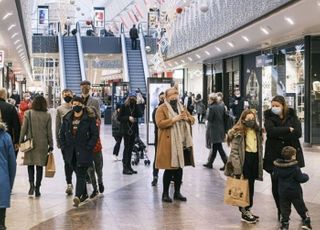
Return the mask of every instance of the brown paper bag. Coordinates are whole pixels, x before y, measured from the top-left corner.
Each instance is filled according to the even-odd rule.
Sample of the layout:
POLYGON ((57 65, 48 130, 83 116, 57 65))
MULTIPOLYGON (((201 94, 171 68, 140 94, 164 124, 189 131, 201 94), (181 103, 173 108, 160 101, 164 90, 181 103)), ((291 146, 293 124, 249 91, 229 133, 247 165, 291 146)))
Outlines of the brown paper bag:
POLYGON ((249 187, 248 180, 242 177, 239 179, 231 177, 227 177, 227 179, 224 194, 224 203, 229 205, 241 207, 245 207, 249 206, 249 187))
POLYGON ((55 162, 53 153, 49 153, 48 156, 48 157, 45 173, 45 177, 49 177, 50 178, 54 177, 56 171, 55 166, 55 162))

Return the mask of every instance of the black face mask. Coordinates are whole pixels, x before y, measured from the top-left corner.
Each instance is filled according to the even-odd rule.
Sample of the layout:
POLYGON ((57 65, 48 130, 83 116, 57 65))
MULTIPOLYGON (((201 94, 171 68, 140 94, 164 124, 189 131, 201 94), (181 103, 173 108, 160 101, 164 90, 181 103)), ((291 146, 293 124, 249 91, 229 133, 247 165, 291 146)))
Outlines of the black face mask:
POLYGON ((169 102, 171 106, 176 107, 177 105, 177 99, 173 99, 175 100, 170 100, 169 102))
POLYGON ((244 121, 244 125, 249 128, 253 128, 255 125, 255 120, 247 120, 249 121, 244 121))
POLYGON ((73 108, 72 108, 74 112, 78 113, 82 111, 83 107, 80 105, 75 105, 77 106, 73 106, 73 108))
POLYGON ((72 97, 71 96, 67 96, 63 98, 66 103, 69 103, 72 99, 72 97))

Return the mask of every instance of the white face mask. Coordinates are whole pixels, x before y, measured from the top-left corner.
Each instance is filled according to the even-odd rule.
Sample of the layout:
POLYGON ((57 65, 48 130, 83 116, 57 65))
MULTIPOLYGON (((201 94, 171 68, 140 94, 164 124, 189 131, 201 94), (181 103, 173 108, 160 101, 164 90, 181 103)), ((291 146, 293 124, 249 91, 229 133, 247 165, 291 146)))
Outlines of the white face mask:
POLYGON ((274 114, 279 115, 283 114, 282 113, 282 108, 278 107, 272 107, 271 110, 274 114))

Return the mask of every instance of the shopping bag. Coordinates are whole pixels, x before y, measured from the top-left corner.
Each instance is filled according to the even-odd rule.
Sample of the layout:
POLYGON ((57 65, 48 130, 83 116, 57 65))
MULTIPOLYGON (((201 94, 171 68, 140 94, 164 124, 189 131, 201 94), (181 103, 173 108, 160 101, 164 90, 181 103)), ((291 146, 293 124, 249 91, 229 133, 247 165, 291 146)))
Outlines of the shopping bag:
POLYGON ((20 151, 25 153, 26 152, 27 152, 33 149, 34 148, 33 143, 33 139, 31 138, 29 139, 28 139, 25 141, 21 143, 20 144, 20 151))
POLYGON ((224 203, 229 205, 241 207, 245 207, 249 206, 249 187, 248 180, 242 177, 239 179, 232 177, 227 177, 225 189, 224 194, 224 203))
POLYGON ((55 162, 53 153, 49 153, 48 156, 47 163, 45 171, 45 177, 49 177, 50 178, 54 177, 56 171, 55 166, 55 162))

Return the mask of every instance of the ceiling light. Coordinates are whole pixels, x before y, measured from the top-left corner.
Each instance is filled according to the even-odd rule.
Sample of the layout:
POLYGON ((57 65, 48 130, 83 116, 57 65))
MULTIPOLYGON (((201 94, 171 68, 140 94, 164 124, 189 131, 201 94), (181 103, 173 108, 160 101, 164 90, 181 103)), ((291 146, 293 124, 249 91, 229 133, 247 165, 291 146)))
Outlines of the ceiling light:
POLYGON ((17 25, 13 24, 8 27, 8 31, 9 31, 17 25))
POLYGON ((18 50, 18 53, 20 53, 24 51, 22 48, 18 50))
POLYGON ((13 38, 19 34, 17 33, 15 33, 10 37, 13 38))
POLYGON ((185 63, 185 61, 183 60, 180 61, 183 63, 185 63))
POLYGON ((234 44, 231 42, 227 42, 227 43, 230 47, 234 47, 234 44))
POLYGON ((317 0, 317 4, 320 8, 320 0, 317 0))
POLYGON ((261 27, 260 29, 264 34, 268 35, 269 33, 269 31, 265 28, 261 27))
POLYGON ((199 59, 202 57, 198 54, 194 55, 199 59))
POLYGON ((3 16, 2 20, 4 20, 8 18, 8 17, 12 15, 11 11, 10 13, 7 13, 7 14, 3 16))
POLYGON ((210 52, 206 51, 205 52, 209 57, 211 55, 210 52))
POLYGON ((244 36, 241 37, 247 42, 251 41, 247 38, 249 37, 244 36))
POLYGON ((178 62, 177 61, 173 62, 177 65, 178 65, 178 62))
POLYGON ((19 39, 14 42, 15 45, 19 42, 21 41, 19 39))
POLYGON ((194 60, 190 57, 188 57, 189 61, 190 61, 194 60))
POLYGON ((22 45, 20 44, 16 47, 17 51, 22 45))
POLYGON ((219 47, 215 47, 215 49, 219 52, 221 52, 221 49, 219 47))
POLYGON ((285 19, 290 25, 294 25, 294 21, 290 18, 289 17, 285 17, 285 19))

